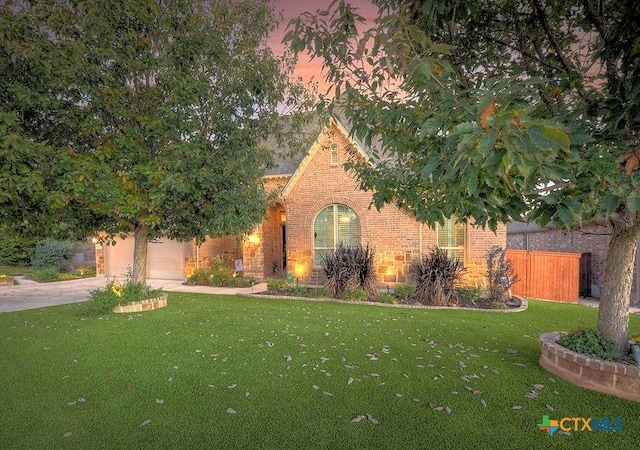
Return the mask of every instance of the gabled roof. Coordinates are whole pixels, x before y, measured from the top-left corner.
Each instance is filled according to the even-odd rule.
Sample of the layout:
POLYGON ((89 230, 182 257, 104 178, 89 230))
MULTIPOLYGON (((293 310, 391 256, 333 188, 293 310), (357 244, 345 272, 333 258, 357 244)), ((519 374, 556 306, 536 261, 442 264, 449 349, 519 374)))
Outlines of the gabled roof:
POLYGON ((320 142, 323 138, 324 134, 332 128, 334 128, 348 140, 353 147, 354 151, 368 161, 369 156, 360 143, 356 141, 339 121, 335 118, 331 118, 318 134, 314 142, 298 164, 284 188, 281 196, 286 197, 293 188, 304 172, 306 168, 317 152, 321 147, 320 142))
POLYGON ((324 133, 328 131, 331 126, 335 126, 340 133, 351 143, 358 153, 361 153, 365 159, 369 159, 370 153, 366 150, 362 144, 353 137, 336 117, 331 117, 328 121, 323 123, 319 120, 313 120, 306 126, 302 133, 305 135, 310 135, 315 137, 309 149, 304 153, 298 153, 292 154, 277 148, 275 142, 270 142, 271 148, 276 148, 274 155, 274 167, 268 169, 266 172, 266 178, 274 178, 293 177, 302 166, 306 166, 318 149, 320 141, 324 133))

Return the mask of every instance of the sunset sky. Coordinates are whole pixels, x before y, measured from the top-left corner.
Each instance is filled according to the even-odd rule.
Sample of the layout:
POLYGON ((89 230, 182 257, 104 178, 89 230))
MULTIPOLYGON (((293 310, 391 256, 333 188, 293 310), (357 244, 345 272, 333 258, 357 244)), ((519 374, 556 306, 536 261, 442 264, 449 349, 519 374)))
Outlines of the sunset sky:
MULTIPOLYGON (((332 0, 318 0, 314 1, 296 0, 272 0, 276 13, 282 12, 283 18, 278 30, 271 36, 270 45, 276 53, 281 54, 284 47, 281 41, 288 22, 306 12, 314 12, 328 7, 332 0)), ((322 85, 321 62, 318 60, 309 60, 309 55, 301 54, 296 70, 296 75, 300 76, 306 81, 314 80, 322 85)), ((352 0, 348 2, 358 9, 358 13, 370 21, 375 17, 377 10, 375 6, 368 0, 352 0)), ((324 92, 321 88, 320 92, 324 92)))

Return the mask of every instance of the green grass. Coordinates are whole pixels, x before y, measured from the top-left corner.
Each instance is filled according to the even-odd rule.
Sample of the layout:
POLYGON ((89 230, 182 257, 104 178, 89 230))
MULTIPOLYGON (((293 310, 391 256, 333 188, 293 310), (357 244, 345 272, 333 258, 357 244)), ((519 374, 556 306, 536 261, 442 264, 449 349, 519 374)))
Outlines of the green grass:
MULTIPOLYGON (((555 448, 635 448, 640 434, 640 404, 572 386, 539 367, 539 332, 575 329, 580 323, 595 324, 596 310, 580 306, 532 301, 527 312, 512 314, 465 311, 404 309, 334 303, 170 293, 168 307, 148 313, 86 318, 81 304, 0 314, 1 375, 0 392, 0 448, 128 449, 133 448, 173 449, 262 448, 276 449, 413 448, 451 449, 466 448, 518 449, 555 448), (556 420, 565 417, 623 417, 624 430, 618 433, 584 432, 550 436, 537 428, 544 414, 556 420), (380 423, 352 422, 357 416, 369 414, 380 423), (451 408, 451 414, 430 406, 451 408), (535 388, 537 398, 525 397, 535 388)), ((633 336, 640 334, 640 316, 631 319, 633 336)))

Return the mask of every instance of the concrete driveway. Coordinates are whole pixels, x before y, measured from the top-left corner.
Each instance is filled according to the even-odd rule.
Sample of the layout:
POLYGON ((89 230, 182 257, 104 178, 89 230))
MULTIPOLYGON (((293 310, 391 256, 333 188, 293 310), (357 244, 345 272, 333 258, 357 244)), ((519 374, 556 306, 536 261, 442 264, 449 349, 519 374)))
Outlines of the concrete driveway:
MULTIPOLYGON (((0 312, 10 312, 80 302, 88 300, 91 291, 96 289, 105 287, 109 279, 102 277, 87 278, 76 280, 47 283, 38 283, 19 277, 15 277, 20 284, 12 286, 0 286, 0 312)), ((154 288, 161 288, 167 291, 231 295, 265 292, 267 284, 263 283, 247 288, 223 288, 200 286, 185 286, 181 280, 171 280, 149 279, 146 283, 154 288)))

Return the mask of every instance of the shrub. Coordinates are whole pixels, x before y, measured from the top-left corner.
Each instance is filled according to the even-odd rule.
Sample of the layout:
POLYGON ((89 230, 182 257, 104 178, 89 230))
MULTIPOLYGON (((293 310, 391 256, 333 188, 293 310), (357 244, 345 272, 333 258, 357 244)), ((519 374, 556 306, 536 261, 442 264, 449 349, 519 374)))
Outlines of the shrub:
POLYGON ((393 289, 393 296, 400 302, 405 302, 413 297, 416 290, 416 285, 412 283, 408 283, 406 284, 402 284, 396 285, 393 289))
POLYGON ((92 267, 86 267, 82 266, 84 267, 77 267, 75 271, 75 274, 81 277, 92 277, 96 275, 96 269, 92 267))
POLYGON ((208 269, 199 268, 194 271, 194 273, 187 278, 186 283, 188 285, 209 285, 210 281, 210 270, 208 269))
POLYGON ((473 287, 461 286, 457 288, 457 294, 460 299, 473 303, 483 297, 484 291, 478 287, 473 287))
POLYGON ((58 269, 50 267, 51 268, 37 269, 31 269, 26 271, 24 275, 28 279, 39 282, 47 282, 62 281, 74 279, 78 278, 78 276, 68 273, 62 273, 58 271, 58 269))
POLYGON ((33 255, 37 240, 33 238, 26 238, 19 235, 14 231, 7 227, 0 227, 0 265, 17 266, 27 266, 31 264, 31 259, 33 255))
POLYGON ((268 291, 277 292, 282 292, 287 290, 288 289, 288 285, 286 280, 282 278, 269 278, 267 281, 267 287, 268 291))
POLYGON ((379 295, 377 301, 382 303, 389 304, 396 304, 398 303, 398 299, 395 295, 386 293, 384 293, 379 295))
POLYGON ((614 344, 613 340, 604 335, 597 330, 585 328, 572 331, 561 337, 557 342, 562 346, 578 353, 594 356, 604 360, 610 360, 612 351, 614 344))
POLYGON ((222 287, 237 287, 252 286, 256 281, 252 278, 245 278, 238 275, 232 267, 230 263, 220 258, 214 259, 210 268, 202 268, 198 269, 187 279, 186 284, 191 285, 198 285, 222 287))
POLYGON ((30 264, 36 269, 55 268, 59 270, 71 267, 72 259, 75 252, 75 247, 73 242, 69 241, 63 241, 50 239, 46 239, 37 243, 35 248, 33 257, 30 264))
POLYGON ((368 294, 366 290, 362 288, 359 287, 354 289, 348 290, 344 292, 343 297, 345 300, 354 301, 366 301, 368 298, 368 294))
POLYGON ((493 246, 486 254, 488 287, 487 298, 493 302, 503 301, 508 299, 510 289, 518 279, 517 275, 510 260, 506 259, 505 250, 498 246, 493 246))
POLYGON ((412 269, 416 276, 416 290, 411 299, 426 305, 431 305, 442 306, 451 304, 456 297, 456 293, 455 288, 465 270, 461 258, 449 256, 444 249, 436 247, 418 261, 415 261, 412 265, 412 269))
POLYGON ((140 283, 133 283, 129 282, 121 283, 114 279, 108 281, 105 288, 93 290, 91 292, 85 313, 92 316, 103 315, 109 313, 115 306, 127 304, 129 303, 158 297, 164 292, 160 289, 151 289, 151 287, 140 283))
POLYGON ((364 290, 367 298, 372 299, 377 298, 377 284, 374 264, 375 256, 374 251, 368 247, 354 246, 339 244, 334 253, 323 257, 323 268, 327 278, 325 288, 330 296, 336 298, 343 298, 345 293, 360 288, 364 290))

